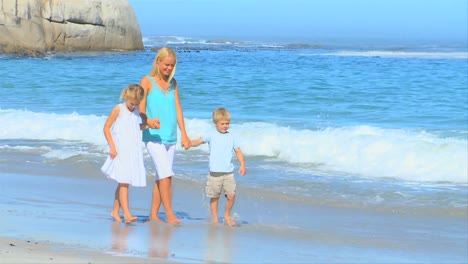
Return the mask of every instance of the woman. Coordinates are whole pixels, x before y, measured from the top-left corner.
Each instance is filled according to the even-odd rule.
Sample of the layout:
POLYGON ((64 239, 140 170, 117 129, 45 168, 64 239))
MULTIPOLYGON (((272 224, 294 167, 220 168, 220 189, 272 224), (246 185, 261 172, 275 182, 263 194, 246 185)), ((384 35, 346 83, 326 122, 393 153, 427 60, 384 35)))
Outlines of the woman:
POLYGON ((179 92, 176 80, 173 77, 175 73, 177 62, 177 57, 175 51, 167 47, 163 47, 158 52, 152 66, 150 73, 142 78, 140 84, 145 89, 145 97, 140 104, 139 108, 142 119, 150 128, 143 132, 143 140, 148 151, 151 156, 156 168, 156 179, 153 191, 150 220, 157 221, 161 221, 158 215, 159 209, 162 201, 165 210, 167 223, 178 224, 181 222, 176 216, 172 208, 172 177, 174 173, 172 169, 177 140, 177 125, 181 132, 181 145, 187 149, 191 147, 191 142, 186 133, 183 114, 179 96, 179 92))

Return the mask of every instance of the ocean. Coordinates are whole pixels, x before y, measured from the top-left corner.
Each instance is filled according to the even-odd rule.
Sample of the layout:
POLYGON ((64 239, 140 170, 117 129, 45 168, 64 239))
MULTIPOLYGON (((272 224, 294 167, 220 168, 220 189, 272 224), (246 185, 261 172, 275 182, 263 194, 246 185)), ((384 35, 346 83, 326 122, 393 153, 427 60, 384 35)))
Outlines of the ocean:
MULTIPOLYGON (((261 230, 264 234, 277 233, 279 237, 299 236, 283 249, 294 248, 295 254, 275 253, 268 250, 234 254, 222 260, 212 255, 199 255, 195 249, 181 258, 179 252, 172 260, 186 262, 251 262, 251 254, 258 254, 264 263, 289 261, 298 263, 315 262, 468 262, 468 54, 465 46, 414 45, 410 46, 320 45, 149 36, 144 38, 145 50, 133 52, 108 52, 49 54, 43 58, 27 58, 4 54, 0 56, 0 163, 2 214, 11 212, 13 203, 39 218, 43 215, 33 209, 38 202, 49 204, 44 210, 58 211, 56 202, 60 201, 84 205, 78 216, 70 215, 68 210, 56 216, 82 222, 89 217, 109 217, 115 186, 101 174, 99 169, 108 154, 108 147, 102 131, 105 120, 126 85, 139 82, 149 71, 156 53, 154 49, 166 45, 175 49, 179 57, 176 72, 188 136, 194 139, 213 127, 210 114, 218 107, 226 107, 232 115, 231 130, 240 136, 240 144, 246 159, 247 175, 238 176, 238 200, 233 211, 241 230, 261 230), (80 198, 72 194, 83 192, 69 186, 75 181, 85 181, 77 184, 91 190, 80 198), (35 195, 36 188, 25 181, 56 186, 35 195), (310 252, 320 249, 321 254, 310 252)), ((185 225, 196 230, 195 224, 208 222, 208 202, 202 195, 208 167, 208 146, 185 150, 178 145, 174 167, 175 175, 174 208, 185 225), (198 199, 186 201, 177 188, 196 193, 198 199)), ((148 199, 136 201, 142 217, 148 214, 154 167, 149 157, 145 152, 149 187, 131 189, 131 197, 148 199)), ((23 225, 6 227, 5 234, 27 236, 32 230, 23 225)), ((125 250, 128 255, 145 255, 146 250, 125 250)), ((20 214, 10 214, 10 218, 17 222, 20 214)), ((246 236, 239 240, 249 244, 246 236)), ((50 240, 46 235, 34 234, 50 240)))

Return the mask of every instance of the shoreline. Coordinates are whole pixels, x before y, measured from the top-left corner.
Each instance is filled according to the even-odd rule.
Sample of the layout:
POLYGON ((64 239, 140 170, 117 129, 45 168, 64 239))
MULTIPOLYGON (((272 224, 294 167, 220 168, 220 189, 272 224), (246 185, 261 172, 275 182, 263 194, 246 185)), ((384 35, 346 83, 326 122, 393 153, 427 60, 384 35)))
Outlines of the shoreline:
POLYGON ((4 236, 0 236, 0 258, 2 263, 32 263, 36 264, 49 263, 75 263, 79 264, 100 263, 114 263, 118 264, 122 263, 178 263, 172 261, 153 258, 142 258, 138 257, 114 255, 96 250, 92 250, 75 248, 61 244, 48 241, 38 241, 27 239, 23 239, 4 236))

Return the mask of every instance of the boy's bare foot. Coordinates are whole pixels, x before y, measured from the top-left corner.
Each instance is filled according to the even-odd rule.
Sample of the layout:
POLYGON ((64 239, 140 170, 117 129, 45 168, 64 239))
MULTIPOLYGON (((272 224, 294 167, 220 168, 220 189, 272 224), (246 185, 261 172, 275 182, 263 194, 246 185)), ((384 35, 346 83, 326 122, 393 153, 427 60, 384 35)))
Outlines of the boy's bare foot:
POLYGON ((225 223, 230 226, 235 226, 236 224, 234 220, 229 216, 225 216, 225 223))
POLYGON ((127 217, 125 217, 125 222, 126 224, 131 223, 137 221, 138 218, 137 217, 129 216, 127 217))
POLYGON ((167 219, 167 223, 170 224, 180 224, 181 222, 180 218, 179 220, 175 215, 168 215, 166 221, 167 219))
POLYGON ((114 211, 112 211, 110 215, 116 222, 122 222, 122 220, 119 214, 118 213, 114 213, 114 211))

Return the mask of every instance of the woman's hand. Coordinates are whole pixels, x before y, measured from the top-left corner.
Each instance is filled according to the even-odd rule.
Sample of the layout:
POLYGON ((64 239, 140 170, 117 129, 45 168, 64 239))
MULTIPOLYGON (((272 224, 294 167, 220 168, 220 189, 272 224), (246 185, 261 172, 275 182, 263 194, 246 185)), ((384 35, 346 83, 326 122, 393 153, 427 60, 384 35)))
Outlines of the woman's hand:
POLYGON ((187 150, 192 146, 191 142, 192 143, 190 139, 187 135, 183 135, 181 138, 181 144, 183 148, 184 146, 185 150, 187 150))

